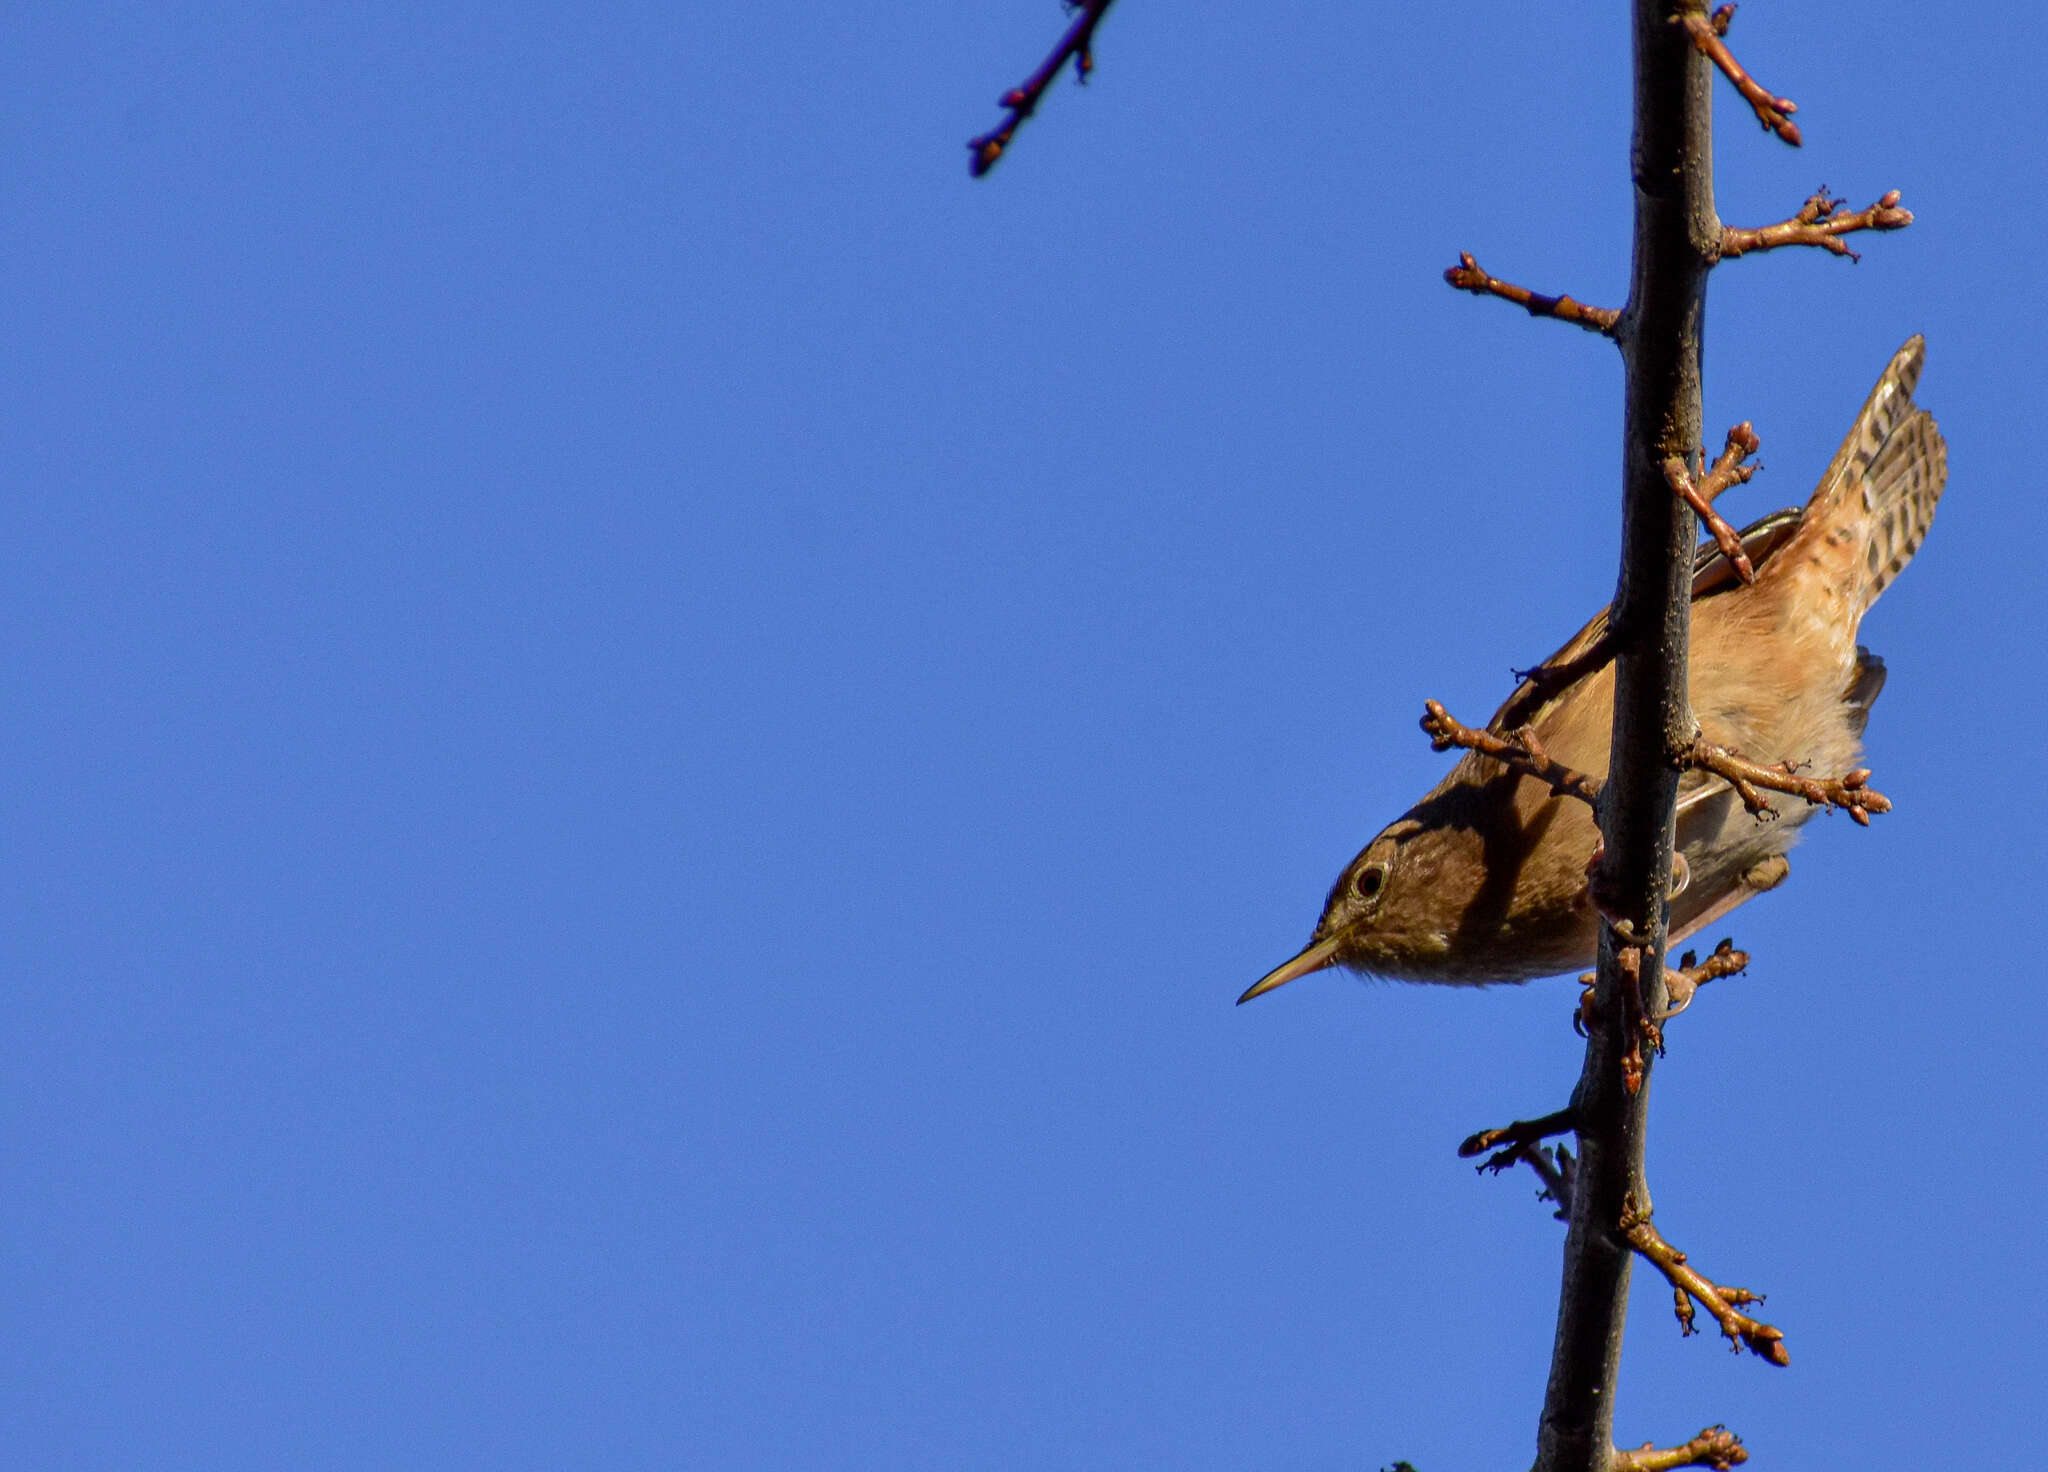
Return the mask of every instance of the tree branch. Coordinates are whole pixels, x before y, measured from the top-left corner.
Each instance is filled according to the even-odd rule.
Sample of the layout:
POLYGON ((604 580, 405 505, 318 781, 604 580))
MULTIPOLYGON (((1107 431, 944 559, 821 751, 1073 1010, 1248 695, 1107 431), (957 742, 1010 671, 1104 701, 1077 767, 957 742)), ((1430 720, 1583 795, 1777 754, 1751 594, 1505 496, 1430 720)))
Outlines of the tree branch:
POLYGON ((1649 1443, 1636 1450, 1615 1450, 1609 1472, 1669 1472, 1686 1467, 1702 1467, 1724 1472, 1749 1459, 1738 1437, 1724 1426, 1717 1425, 1704 1429, 1689 1441, 1678 1447, 1660 1449, 1649 1443))
POLYGON ((1603 842, 1595 889, 1626 921, 1636 945, 1624 945, 1603 926, 1593 1022, 1573 1106, 1579 1122, 1579 1149, 1552 1361, 1538 1436, 1537 1472, 1608 1472, 1613 1456, 1612 1419, 1632 1254, 1619 1229, 1636 1202, 1649 1203, 1643 1163, 1652 1057, 1643 1057, 1641 1018, 1662 1016, 1667 996, 1661 967, 1678 775, 1666 754, 1681 749, 1697 728, 1690 712, 1686 679, 1695 523, 1690 507, 1672 493, 1661 466, 1672 455, 1685 456, 1701 442, 1701 370, 1706 278, 1720 241, 1711 180, 1711 71, 1687 30, 1672 26, 1668 0, 1637 0, 1633 6, 1635 130, 1631 155, 1636 207, 1630 297, 1615 327, 1626 367, 1621 573, 1610 618, 1616 669, 1610 768, 1600 802, 1603 842), (1623 950, 1637 963, 1633 979, 1623 974, 1623 950))
POLYGON ((1067 8, 1081 13, 1046 60, 1023 84, 1000 97, 997 104, 1010 110, 1008 118, 999 128, 970 140, 970 172, 973 177, 984 176, 1004 154, 1019 126, 1033 114, 1050 83, 1070 58, 1074 61, 1077 81, 1084 83, 1093 70, 1092 43, 1095 30, 1115 0, 1084 0, 1067 8))
POLYGON ((1470 253, 1461 253, 1459 265, 1445 270, 1445 281, 1455 288, 1479 295, 1491 295, 1524 307, 1531 316, 1568 322, 1601 335, 1612 336, 1621 313, 1615 309, 1593 307, 1579 302, 1569 296, 1546 296, 1496 278, 1482 269, 1470 253))
POLYGON ((1906 228, 1914 222, 1913 214, 1900 206, 1901 192, 1895 189, 1887 192, 1874 204, 1860 211, 1841 213, 1842 201, 1829 196, 1825 187, 1809 198, 1792 218, 1772 225, 1749 229, 1723 227, 1718 258, 1733 259, 1752 252, 1792 246, 1814 246, 1858 262, 1861 256, 1841 241, 1843 235, 1863 230, 1891 231, 1906 228))
POLYGON ((1773 95, 1754 80, 1733 56, 1724 39, 1736 7, 1725 3, 1710 17, 1701 10, 1688 10, 1671 18, 1671 23, 1683 27, 1700 54, 1708 58, 1722 71, 1750 105, 1763 126, 1795 148, 1803 142, 1799 129, 1789 116, 1798 109, 1791 100, 1773 95))
POLYGON ((1740 1306, 1763 1302, 1763 1296, 1743 1288, 1714 1284, 1689 1265, 1688 1259, 1660 1236, 1647 1212, 1631 1212, 1623 1218, 1623 1232, 1631 1247, 1663 1273, 1674 1289, 1675 1312, 1684 1335, 1695 1333, 1692 1300, 1696 1300, 1714 1317, 1734 1350, 1745 1348, 1781 1368, 1790 1364, 1781 1331, 1739 1312, 1740 1306))
POLYGON ((1707 740, 1698 732, 1680 748, 1681 764, 1714 773, 1730 782, 1750 813, 1767 822, 1776 818, 1776 810, 1758 789, 1765 789, 1804 798, 1810 805, 1843 809, 1860 825, 1868 827, 1871 814, 1890 812, 1892 805, 1887 797, 1866 785, 1871 773, 1866 767, 1854 770, 1840 778, 1814 779, 1798 775, 1789 764, 1767 766, 1752 762, 1707 740))
POLYGON ((1531 727, 1524 726, 1505 737, 1467 727, 1452 717, 1438 701, 1429 700, 1420 726, 1431 738, 1433 748, 1440 751, 1456 747, 1472 750, 1497 760, 1514 771, 1549 785, 1553 796, 1570 796, 1597 807, 1600 782, 1550 757, 1531 727))
POLYGON ((1713 508, 1711 502, 1727 487, 1750 480, 1758 468, 1741 463, 1758 450, 1760 442, 1748 420, 1728 430, 1724 451, 1710 471, 1704 471, 1696 483, 1683 455, 1666 456, 1661 468, 1672 491, 1684 499, 1708 530, 1740 580, 1746 584, 1754 582, 1754 571, 1737 532, 1713 508))

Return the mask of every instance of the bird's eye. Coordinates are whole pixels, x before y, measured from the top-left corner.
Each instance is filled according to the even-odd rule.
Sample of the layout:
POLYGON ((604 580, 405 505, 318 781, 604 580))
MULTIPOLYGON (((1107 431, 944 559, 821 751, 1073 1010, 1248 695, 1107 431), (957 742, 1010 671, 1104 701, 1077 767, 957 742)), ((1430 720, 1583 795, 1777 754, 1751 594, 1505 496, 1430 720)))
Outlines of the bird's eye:
POLYGON ((1374 864, 1361 871, 1354 880, 1353 888, 1360 899, 1369 901, 1377 897, 1383 888, 1387 875, 1387 866, 1383 864, 1374 864))

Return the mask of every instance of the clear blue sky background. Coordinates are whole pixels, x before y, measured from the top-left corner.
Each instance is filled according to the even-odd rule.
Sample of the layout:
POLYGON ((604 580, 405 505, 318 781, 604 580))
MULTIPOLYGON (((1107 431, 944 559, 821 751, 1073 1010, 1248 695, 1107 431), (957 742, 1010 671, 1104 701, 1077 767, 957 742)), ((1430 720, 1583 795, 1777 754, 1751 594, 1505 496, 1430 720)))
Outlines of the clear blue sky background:
MULTIPOLYGON (((1466 993, 1317 977, 1239 1011, 1238 990, 1302 942, 1334 870, 1443 768, 1415 727, 1425 697, 1475 716, 1607 598, 1615 571, 1619 363, 1605 344, 1442 286, 1459 249, 1517 280, 1618 304, 1628 247, 1626 7, 1120 4, 1085 91, 1064 81, 991 179, 969 182, 964 147, 1065 24, 1050 0, 943 6, 34 6, 15 16, 0 73, 0 374, 4 1043, 7 1460, 32 1468, 689 1467, 1486 1468, 1527 1458, 1548 1357, 1561 1235, 1527 1178, 1479 1179, 1451 1151, 1468 1130, 1561 1104, 1578 1066, 1570 981, 1466 993)), ((1660 1220, 1709 1273, 1770 1291, 1789 1371, 1677 1336, 1662 1287, 1639 1279, 1618 1426, 1628 1444, 1728 1421, 1776 1468, 2034 1462, 2048 1355, 2030 1315, 2040 1236, 2042 585, 2044 22, 2037 9, 1751 3, 1734 39, 1761 78, 1801 102, 1806 150, 1784 149, 1721 88, 1720 205, 1733 223, 1780 219, 1823 181, 1860 206, 1896 185, 1921 223, 1847 261, 1793 252, 1727 266, 1712 285, 1708 423, 1756 420, 1768 473, 1729 500, 1738 518, 1803 499, 1889 352, 1918 329, 1954 469, 1932 540, 1864 627, 1892 670, 1869 746, 1897 812, 1868 830, 1816 820, 1788 886, 1729 927, 1757 959, 1674 1028, 1651 1145, 1660 1220)))

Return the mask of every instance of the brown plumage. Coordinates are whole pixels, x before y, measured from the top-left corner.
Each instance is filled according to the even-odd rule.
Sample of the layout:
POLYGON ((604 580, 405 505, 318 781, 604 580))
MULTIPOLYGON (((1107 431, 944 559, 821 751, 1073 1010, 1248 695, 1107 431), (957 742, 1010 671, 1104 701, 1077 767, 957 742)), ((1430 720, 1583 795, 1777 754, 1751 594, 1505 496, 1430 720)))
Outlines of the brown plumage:
MULTIPOLYGON (((1837 776, 1856 767, 1868 711, 1884 682, 1883 663, 1855 642, 1861 616, 1918 551, 1945 483, 1947 452, 1934 420, 1911 401, 1925 351, 1916 335, 1895 354, 1807 506, 1766 517, 1741 533, 1756 579, 1745 586, 1710 543, 1696 564, 1689 675, 1692 708, 1707 739, 1759 762, 1837 776)), ((1401 980, 1455 984, 1520 981, 1592 965, 1598 937, 1586 874, 1599 835, 1591 809, 1476 753, 1468 753, 1428 795, 1370 842, 1340 875, 1308 947, 1247 991, 1240 1001, 1332 965, 1401 980)), ((1691 770, 1680 783, 1676 839, 1686 880, 1671 904, 1670 933, 1679 940, 1785 879, 1787 851, 1813 809, 1798 799, 1781 799, 1775 822, 1758 822, 1724 780, 1691 770)), ((1552 693, 1526 681, 1488 723, 1496 734, 1531 725, 1550 756, 1599 778, 1606 774, 1612 719, 1612 663, 1552 693)), ((1545 664, 1555 667, 1590 649, 1606 628, 1605 610, 1545 664)))

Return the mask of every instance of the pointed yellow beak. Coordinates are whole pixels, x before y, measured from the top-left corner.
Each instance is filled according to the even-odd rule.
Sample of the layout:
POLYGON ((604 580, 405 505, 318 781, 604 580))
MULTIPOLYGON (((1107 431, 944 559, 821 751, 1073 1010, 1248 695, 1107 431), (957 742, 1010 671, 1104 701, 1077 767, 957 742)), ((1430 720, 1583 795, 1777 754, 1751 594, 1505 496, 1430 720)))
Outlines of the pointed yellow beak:
POLYGON ((1339 937, 1333 936, 1311 945, 1296 956, 1270 972, 1244 992, 1237 1001, 1240 1005, 1298 978, 1329 967, 1336 963, 1339 937))

